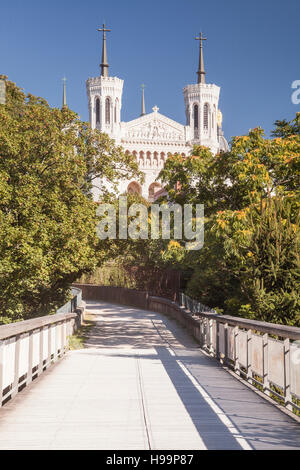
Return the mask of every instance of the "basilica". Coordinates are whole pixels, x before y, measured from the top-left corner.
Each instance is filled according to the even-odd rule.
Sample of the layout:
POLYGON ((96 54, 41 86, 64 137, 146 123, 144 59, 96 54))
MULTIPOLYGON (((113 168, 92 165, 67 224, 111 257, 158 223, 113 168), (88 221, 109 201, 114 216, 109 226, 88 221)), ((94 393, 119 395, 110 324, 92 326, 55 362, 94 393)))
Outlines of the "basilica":
MULTIPOLYGON (((144 91, 142 87, 142 100, 140 117, 128 122, 121 122, 122 95, 124 82, 121 78, 109 76, 108 67, 106 41, 106 32, 111 31, 104 26, 99 31, 103 33, 102 48, 102 60, 100 65, 101 75, 85 81, 88 99, 90 125, 113 138, 116 144, 122 146, 125 152, 133 155, 137 160, 140 169, 145 176, 143 185, 136 181, 122 181, 119 186, 119 193, 136 192, 152 202, 156 195, 162 191, 161 185, 157 178, 169 155, 176 153, 186 156, 190 155, 192 149, 195 144, 209 147, 213 153, 228 149, 228 145, 222 131, 222 115, 218 107, 220 88, 216 84, 206 84, 203 54, 203 43, 205 39, 200 32, 198 39, 200 44, 199 53, 199 64, 197 74, 198 78, 197 83, 185 86, 183 91, 186 119, 186 125, 181 124, 160 113, 158 107, 154 106, 151 113, 146 113, 145 106, 144 91)), ((101 193, 101 185, 109 185, 109 182, 98 181, 93 192, 94 199, 98 200, 101 193)))

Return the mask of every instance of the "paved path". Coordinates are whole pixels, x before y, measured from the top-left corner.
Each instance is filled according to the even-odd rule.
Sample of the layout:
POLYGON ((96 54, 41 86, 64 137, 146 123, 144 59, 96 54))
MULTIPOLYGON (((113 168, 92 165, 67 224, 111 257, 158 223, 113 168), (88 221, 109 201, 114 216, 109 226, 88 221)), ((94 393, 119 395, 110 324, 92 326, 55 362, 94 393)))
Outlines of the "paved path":
POLYGON ((87 342, 86 349, 71 352, 13 400, 0 410, 0 449, 252 449, 300 449, 300 426, 222 369, 215 360, 201 353, 195 341, 176 322, 156 313, 99 302, 90 302, 87 306, 90 315, 96 322, 87 342))

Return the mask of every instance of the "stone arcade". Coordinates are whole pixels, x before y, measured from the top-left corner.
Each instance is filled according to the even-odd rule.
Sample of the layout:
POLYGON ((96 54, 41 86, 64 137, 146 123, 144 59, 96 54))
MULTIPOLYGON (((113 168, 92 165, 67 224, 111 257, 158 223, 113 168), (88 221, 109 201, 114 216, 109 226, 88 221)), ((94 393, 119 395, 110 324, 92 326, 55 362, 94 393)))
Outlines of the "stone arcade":
MULTIPOLYGON (((136 181, 124 181, 119 184, 119 192, 137 192, 150 201, 154 199, 154 194, 161 189, 161 185, 156 179, 169 154, 179 153, 184 156, 189 155, 194 144, 204 145, 208 147, 215 153, 221 150, 228 150, 228 145, 222 131, 222 115, 218 108, 220 88, 214 84, 206 84, 203 55, 203 42, 204 38, 201 32, 198 38, 200 45, 199 56, 198 79, 196 84, 187 85, 183 90, 186 116, 186 125, 181 124, 161 114, 158 107, 154 106, 151 113, 147 114, 145 110, 144 89, 142 87, 142 103, 141 116, 129 122, 121 122, 122 94, 124 81, 117 77, 110 77, 108 71, 109 66, 107 61, 106 32, 111 31, 104 26, 97 31, 103 32, 102 60, 100 65, 101 75, 87 80, 86 85, 89 109, 89 116, 91 127, 106 133, 115 140, 116 144, 122 146, 126 152, 134 155, 138 162, 140 170, 144 172, 145 178, 143 185, 136 181)), ((101 185, 109 186, 109 182, 103 181, 97 181, 93 193, 94 199, 98 200, 101 193, 101 185)))

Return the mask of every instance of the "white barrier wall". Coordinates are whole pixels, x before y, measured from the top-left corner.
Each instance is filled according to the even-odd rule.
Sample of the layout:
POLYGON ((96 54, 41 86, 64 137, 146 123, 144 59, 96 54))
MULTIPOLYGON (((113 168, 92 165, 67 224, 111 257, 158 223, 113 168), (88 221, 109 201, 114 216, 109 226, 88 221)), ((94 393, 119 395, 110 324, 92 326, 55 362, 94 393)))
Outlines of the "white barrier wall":
POLYGON ((61 313, 10 324, 0 326, 0 407, 7 399, 11 398, 49 367, 53 363, 63 356, 68 348, 68 339, 72 335, 78 324, 81 324, 81 319, 83 308, 78 308, 76 312, 65 313, 61 313))

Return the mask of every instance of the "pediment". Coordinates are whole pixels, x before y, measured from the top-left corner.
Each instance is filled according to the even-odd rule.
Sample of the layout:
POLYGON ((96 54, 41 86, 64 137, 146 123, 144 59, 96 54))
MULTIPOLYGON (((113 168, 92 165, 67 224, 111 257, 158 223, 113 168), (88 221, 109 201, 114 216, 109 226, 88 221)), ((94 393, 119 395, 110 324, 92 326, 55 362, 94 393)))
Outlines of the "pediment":
POLYGON ((157 112, 151 113, 126 123, 122 123, 122 140, 135 140, 168 141, 168 142, 181 141, 185 141, 185 130, 184 126, 157 112))

